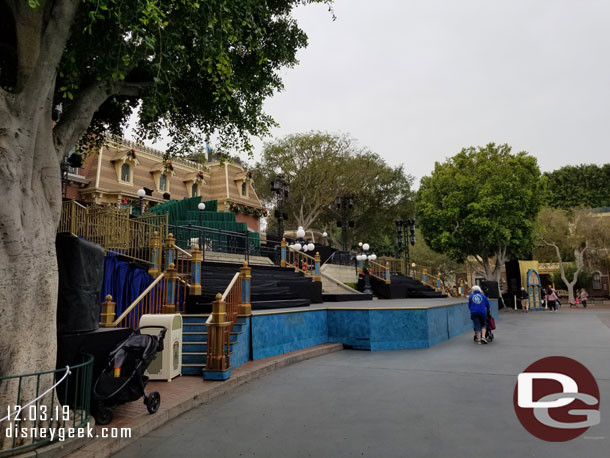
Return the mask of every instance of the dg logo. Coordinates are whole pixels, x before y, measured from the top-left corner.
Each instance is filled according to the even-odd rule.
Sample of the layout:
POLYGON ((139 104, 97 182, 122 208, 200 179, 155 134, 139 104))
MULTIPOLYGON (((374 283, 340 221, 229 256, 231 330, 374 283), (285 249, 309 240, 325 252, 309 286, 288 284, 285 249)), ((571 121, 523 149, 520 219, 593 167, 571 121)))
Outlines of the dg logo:
POLYGON ((583 434, 587 429, 600 423, 600 398, 598 386, 593 376, 587 368, 575 360, 566 357, 554 356, 541 359, 532 364, 520 374, 514 391, 513 400, 517 417, 526 430, 539 439, 552 442, 563 442, 571 440, 583 434))

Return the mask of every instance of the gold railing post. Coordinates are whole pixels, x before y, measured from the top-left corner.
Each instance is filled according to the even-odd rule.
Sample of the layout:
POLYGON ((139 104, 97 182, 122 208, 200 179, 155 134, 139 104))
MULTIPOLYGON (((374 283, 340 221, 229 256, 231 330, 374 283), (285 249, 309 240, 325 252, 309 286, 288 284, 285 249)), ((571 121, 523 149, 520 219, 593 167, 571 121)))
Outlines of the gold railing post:
POLYGON ((390 265, 389 261, 386 261, 385 266, 385 283, 390 285, 391 281, 390 265))
POLYGON ((176 302, 176 286, 178 275, 177 271, 173 262, 172 262, 166 270, 166 293, 164 305, 162 307, 162 313, 165 314, 171 313, 175 313, 176 309, 175 300, 176 302))
POLYGON ((201 281, 201 266, 202 258, 203 254, 198 245, 195 245, 191 252, 191 284, 189 292, 190 295, 201 295, 202 290, 201 281))
POLYGON ((116 312, 116 303, 112 301, 112 296, 107 294, 106 298, 106 302, 102 302, 102 308, 100 326, 103 327, 113 327, 113 321, 115 320, 116 312))
POLYGON ((248 265, 247 261, 243 261, 243 265, 240 269, 241 293, 241 302, 238 311, 239 315, 251 315, 251 304, 250 300, 251 284, 251 269, 248 265))
POLYGON ((150 240, 149 246, 151 251, 151 266, 148 271, 148 274, 155 278, 160 274, 161 268, 161 242, 158 231, 154 231, 154 232, 150 240))
POLYGON ((171 263, 176 264, 176 256, 175 239, 171 232, 167 237, 165 243, 165 269, 167 269, 171 263))
POLYGON ((232 324, 226 321, 226 303, 222 299, 222 295, 218 293, 215 300, 212 304, 212 310, 211 321, 207 325, 209 329, 208 338, 208 346, 213 350, 208 352, 206 364, 206 369, 210 371, 223 371, 228 369, 227 359, 225 352, 225 328, 232 324))
POLYGON ((315 257, 315 269, 314 278, 313 276, 314 281, 319 282, 321 281, 321 275, 320 270, 321 258, 319 252, 316 252, 315 257))
POLYGON ((287 243, 285 238, 282 238, 281 245, 281 264, 280 262, 281 267, 286 267, 287 251, 287 243))

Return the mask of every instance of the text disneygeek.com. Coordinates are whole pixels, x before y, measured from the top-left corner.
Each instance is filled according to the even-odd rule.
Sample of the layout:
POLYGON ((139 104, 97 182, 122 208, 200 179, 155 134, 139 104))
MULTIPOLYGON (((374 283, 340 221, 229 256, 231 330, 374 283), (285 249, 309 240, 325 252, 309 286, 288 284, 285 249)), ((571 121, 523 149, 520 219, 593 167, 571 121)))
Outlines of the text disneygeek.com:
POLYGON ((131 428, 118 428, 102 427, 97 433, 94 428, 89 425, 81 427, 41 427, 31 428, 12 426, 5 428, 5 438, 44 440, 49 439, 52 441, 65 441, 66 439, 83 438, 131 438, 131 428))

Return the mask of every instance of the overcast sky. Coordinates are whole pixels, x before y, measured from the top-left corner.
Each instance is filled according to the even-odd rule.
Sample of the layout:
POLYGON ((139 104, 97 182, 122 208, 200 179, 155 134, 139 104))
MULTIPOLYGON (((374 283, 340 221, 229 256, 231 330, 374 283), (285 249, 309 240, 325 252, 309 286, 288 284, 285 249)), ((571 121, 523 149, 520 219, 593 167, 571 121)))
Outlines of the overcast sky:
POLYGON ((587 0, 337 0, 334 7, 337 18, 334 23, 325 6, 312 5, 298 8, 295 16, 309 37, 309 46, 299 53, 300 65, 282 72, 286 90, 267 101, 266 110, 282 125, 272 133, 276 136, 313 130, 348 133, 393 165, 403 164, 408 172, 419 178, 432 172, 435 163, 459 152, 462 147, 483 145, 491 141, 511 144, 514 152, 524 150, 537 157, 542 170, 552 170, 568 164, 609 162, 610 140, 610 2, 587 0))
MULTIPOLYGON (((537 157, 542 171, 552 170, 568 164, 609 162, 610 140, 610 2, 588 0, 336 0, 334 8, 337 18, 334 22, 324 5, 310 5, 298 8, 294 15, 309 37, 309 46, 299 52, 300 65, 281 71, 286 88, 267 102, 266 109, 282 126, 272 132, 275 137, 312 130, 347 133, 394 165, 404 164, 406 170, 418 179, 432 172, 435 163, 459 152, 462 147, 483 145, 491 141, 511 144, 514 152, 524 150, 537 157)), ((259 154, 263 143, 255 142, 259 154)))

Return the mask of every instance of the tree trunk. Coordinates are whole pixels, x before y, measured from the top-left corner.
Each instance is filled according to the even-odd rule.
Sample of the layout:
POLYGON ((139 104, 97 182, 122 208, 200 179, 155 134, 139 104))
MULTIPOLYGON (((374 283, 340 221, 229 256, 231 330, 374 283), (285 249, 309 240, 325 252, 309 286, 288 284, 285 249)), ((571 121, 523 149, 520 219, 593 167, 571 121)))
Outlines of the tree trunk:
MULTIPOLYGON (((49 108, 23 119, 18 111, 0 113, 0 118, 4 123, 0 130, 0 192, 2 199, 0 206, 0 368, 0 376, 18 375, 55 369, 57 345, 56 332, 56 312, 58 285, 58 274, 55 247, 55 237, 61 209, 61 184, 59 163, 53 144, 49 108)), ((1 382, 0 387, 0 419, 6 416, 8 406, 27 403, 35 397, 35 377, 22 381, 20 400, 17 399, 17 382, 1 382)), ((3 441, 4 423, 0 431, 0 449, 10 447, 12 441, 3 441)), ((51 386, 48 378, 39 388, 42 393, 51 386)))

